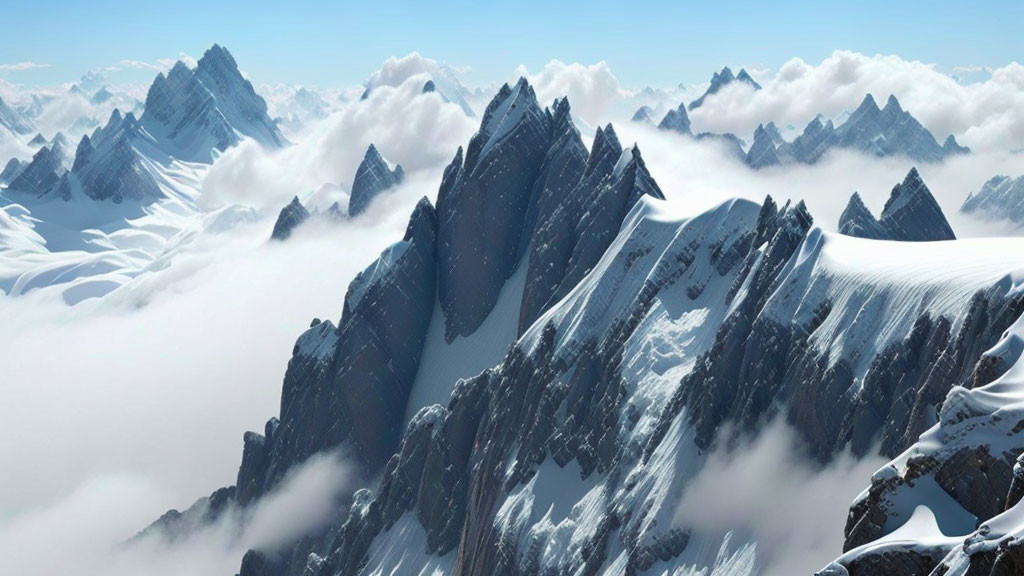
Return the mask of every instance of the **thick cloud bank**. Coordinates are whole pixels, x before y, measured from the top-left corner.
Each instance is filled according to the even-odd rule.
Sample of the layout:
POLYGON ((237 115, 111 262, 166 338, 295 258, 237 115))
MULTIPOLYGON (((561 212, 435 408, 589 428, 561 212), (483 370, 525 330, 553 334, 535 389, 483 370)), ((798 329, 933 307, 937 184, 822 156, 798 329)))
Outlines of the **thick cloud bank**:
POLYGON ((516 76, 526 76, 535 89, 539 102, 543 105, 547 105, 556 98, 568 96, 574 112, 587 123, 595 125, 605 120, 615 101, 625 95, 619 82, 606 62, 602 61, 592 65, 585 65, 577 63, 567 64, 557 60, 552 60, 538 73, 532 76, 522 65, 517 71, 516 76))
POLYGON ((865 481, 887 461, 877 456, 857 460, 846 454, 839 455, 829 466, 821 467, 808 460, 793 431, 780 421, 767 426, 754 441, 732 450, 720 450, 713 453, 700 473, 687 487, 677 513, 676 522, 699 533, 718 534, 731 530, 740 530, 756 539, 758 556, 765 565, 765 576, 781 576, 795 574, 812 574, 842 552, 843 528, 850 504, 865 486, 865 481))
POLYGON ((74 574, 82 576, 190 575, 201 576, 219 576, 236 573, 242 555, 249 549, 274 551, 325 525, 337 514, 344 497, 354 488, 353 475, 343 459, 334 454, 323 454, 312 458, 287 476, 280 487, 251 510, 230 509, 213 525, 194 526, 191 535, 172 539, 157 531, 129 541, 135 533, 160 513, 156 507, 164 496, 156 486, 140 477, 121 475, 103 476, 92 480, 58 502, 19 516, 0 526, 0 572, 7 574, 74 574))
POLYGON ((889 55, 870 56, 848 51, 837 51, 816 66, 797 58, 790 60, 768 78, 757 78, 764 88, 756 92, 744 83, 733 83, 706 100, 704 105, 691 113, 694 124, 702 130, 750 135, 758 123, 774 121, 781 126, 792 124, 799 131, 819 112, 835 119, 856 108, 866 94, 872 94, 881 106, 891 94, 941 141, 949 134, 955 134, 963 144, 979 149, 1018 150, 1024 142, 1024 66, 1014 62, 992 71, 989 78, 982 81, 962 84, 955 77, 941 72, 933 65, 889 55))
POLYGON ((421 73, 409 76, 396 86, 383 84, 371 91, 366 99, 350 101, 313 128, 302 142, 279 151, 266 151, 250 140, 227 151, 208 172, 203 183, 203 200, 211 206, 226 203, 236 203, 260 207, 280 207, 295 195, 314 190, 326 183, 338 184, 347 191, 368 146, 373 143, 389 161, 402 165, 407 174, 444 165, 452 159, 458 146, 463 145, 476 129, 477 122, 467 116, 459 106, 446 101, 437 93, 421 93, 428 76, 421 73))

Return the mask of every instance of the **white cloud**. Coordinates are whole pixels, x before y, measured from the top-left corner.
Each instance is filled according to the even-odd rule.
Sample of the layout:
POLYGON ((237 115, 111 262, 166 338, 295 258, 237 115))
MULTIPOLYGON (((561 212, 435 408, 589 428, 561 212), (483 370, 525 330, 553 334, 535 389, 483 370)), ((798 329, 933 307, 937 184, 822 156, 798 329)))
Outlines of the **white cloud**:
POLYGON ((234 482, 241 454, 243 430, 262 430, 264 421, 278 412, 282 378, 294 343, 313 317, 337 319, 348 282, 386 246, 400 237, 417 199, 436 192, 439 171, 420 179, 412 178, 359 218, 334 226, 302 226, 284 243, 268 241, 273 219, 265 219, 214 235, 200 235, 170 262, 154 267, 100 301, 89 301, 69 310, 59 299, 59 292, 41 290, 17 297, 0 296, 0 365, 5 366, 0 385, 0 405, 18 407, 5 417, 6 434, 0 436, 0 453, 6 479, 0 495, 0 573, 83 574, 234 574, 245 548, 271 549, 331 520, 331 501, 352 488, 353 478, 339 459, 314 460, 286 483, 292 488, 269 497, 237 523, 221 523, 175 546, 153 539, 127 549, 115 547, 171 507, 182 509, 200 495, 234 482))
POLYGON ((51 505, 22 514, 0 524, 0 571, 12 574, 76 574, 84 576, 132 576, 136 574, 218 576, 235 573, 246 550, 252 549, 273 552, 318 529, 335 519, 344 497, 354 489, 353 476, 347 463, 336 454, 323 454, 311 458, 288 475, 278 489, 268 495, 251 510, 227 509, 213 525, 191 525, 191 535, 172 540, 157 532, 130 542, 126 542, 159 514, 167 496, 151 479, 128 475, 105 475, 89 480, 66 497, 51 505))
POLYGON ((433 75, 441 73, 443 66, 438 61, 423 57, 417 51, 402 57, 392 56, 385 60, 381 67, 370 76, 365 83, 366 87, 371 89, 381 86, 399 87, 411 77, 421 74, 428 74, 433 75))
POLYGON ((602 61, 591 65, 585 65, 577 63, 567 64, 557 60, 551 60, 537 75, 530 75, 526 68, 521 65, 516 72, 516 76, 526 76, 536 92, 541 105, 547 105, 556 98, 567 96, 574 112, 591 125, 599 124, 617 99, 624 95, 619 82, 606 62, 602 61))
POLYGON ((50 64, 42 63, 38 63, 30 61, 15 62, 17 63, 0 64, 0 71, 22 71, 43 68, 47 68, 51 66, 50 64))
POLYGON ((441 167, 450 161, 458 146, 465 144, 476 128, 476 121, 466 116, 460 107, 446 101, 437 93, 421 94, 426 75, 418 74, 406 78, 399 86, 382 85, 374 89, 366 99, 349 102, 313 128, 302 142, 280 151, 267 151, 250 142, 227 151, 209 171, 203 183, 203 201, 212 204, 232 202, 256 206, 278 207, 295 195, 302 195, 327 183, 335 183, 348 190, 367 147, 373 143, 389 161, 401 164, 411 179, 414 172, 441 167))
POLYGON ((677 523, 699 533, 720 534, 730 530, 740 530, 753 535, 766 576, 780 576, 790 574, 811 574, 842 553, 843 530, 850 503, 862 491, 873 472, 886 463, 885 459, 875 456, 859 460, 842 453, 828 466, 820 467, 807 459, 794 432, 781 422, 773 422, 754 441, 731 451, 719 450, 713 453, 704 467, 686 488, 676 516, 677 523))

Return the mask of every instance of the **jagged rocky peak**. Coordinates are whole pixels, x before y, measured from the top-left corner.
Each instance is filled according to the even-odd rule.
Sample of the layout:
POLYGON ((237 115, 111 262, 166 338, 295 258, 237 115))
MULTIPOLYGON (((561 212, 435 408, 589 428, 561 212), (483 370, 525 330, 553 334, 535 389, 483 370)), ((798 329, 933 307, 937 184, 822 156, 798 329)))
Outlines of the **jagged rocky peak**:
POLYGON ((17 158, 11 158, 6 164, 0 175, 0 185, 9 185, 24 169, 29 164, 17 158))
POLYGON ((446 321, 446 337, 449 341, 460 335, 468 335, 477 328, 491 310, 505 281, 514 270, 523 251, 522 241, 534 185, 553 140, 551 112, 539 108, 533 87, 522 77, 514 87, 504 84, 484 111, 480 128, 470 141, 464 156, 461 148, 445 171, 438 195, 439 238, 438 255, 439 262, 438 293, 446 321))
POLYGON ((969 194, 961 208, 961 212, 977 215, 991 220, 1006 219, 1019 224, 1024 223, 1024 176, 1013 178, 1003 175, 998 175, 985 182, 978 192, 969 194))
POLYGON ((957 141, 954 135, 950 134, 944 142, 942 147, 946 155, 952 155, 969 154, 971 150, 969 147, 961 146, 957 141))
POLYGON ((47 140, 41 133, 37 133, 28 143, 29 146, 35 147, 39 147, 47 144, 47 140))
POLYGON ((270 238, 277 240, 286 240, 296 228, 307 220, 310 216, 310 212, 304 207, 296 195, 289 204, 282 208, 276 221, 270 238))
POLYGON ((283 146, 287 143, 272 120, 268 116, 266 103, 255 91, 251 83, 242 76, 233 57, 226 49, 214 44, 198 62, 194 71, 181 61, 177 62, 167 74, 159 73, 148 91, 142 121, 146 127, 172 155, 186 160, 211 162, 213 150, 222 151, 235 144, 244 136, 252 138, 265 147, 274 148, 283 146))
POLYGON ((748 165, 754 168, 758 169, 781 164, 781 161, 776 151, 778 131, 771 124, 771 129, 766 128, 763 124, 758 126, 754 133, 754 137, 752 145, 746 154, 745 160, 748 165))
POLYGON ((465 169, 474 170, 481 161, 504 141, 523 130, 545 128, 545 113, 538 105, 535 91, 525 77, 521 77, 514 87, 504 84, 485 110, 480 128, 470 141, 465 154, 465 169))
POLYGON ((949 240, 955 240, 955 235, 939 205, 921 178, 916 168, 912 168, 903 181, 894 187, 884 207, 880 217, 876 220, 864 204, 859 195, 855 192, 840 218, 839 231, 847 235, 866 238, 915 242, 949 240))
POLYGON ((55 141, 48 146, 44 146, 35 153, 30 163, 20 171, 16 178, 12 180, 8 187, 13 190, 39 195, 45 195, 56 187, 63 174, 67 171, 66 163, 66 154, 60 142, 55 141))
POLYGON ((738 81, 748 85, 756 91, 762 88, 749 74, 745 69, 741 69, 739 74, 735 75, 729 67, 725 66, 721 71, 713 74, 709 87, 700 97, 690 103, 689 110, 693 111, 703 105, 705 99, 709 96, 717 93, 724 87, 736 81, 738 81))
POLYGON ((651 125, 655 122, 652 117, 653 111, 649 106, 644 105, 637 110, 632 117, 631 121, 651 125))
POLYGON ((396 165, 393 170, 389 164, 381 155, 375 145, 370 144, 355 174, 352 186, 348 211, 350 216, 356 216, 365 211, 372 201, 381 193, 402 183, 404 179, 404 172, 401 165, 396 165))
POLYGON ((149 202, 163 197, 163 193, 154 175, 143 161, 135 147, 138 141, 149 136, 142 134, 139 122, 131 111, 123 116, 115 107, 106 125, 96 130, 91 136, 86 135, 79 141, 71 171, 63 175, 56 189, 57 195, 66 201, 71 199, 77 191, 94 200, 109 200, 118 203, 128 200, 149 202))
POLYGON ((773 142, 777 145, 781 144, 785 141, 780 132, 778 128, 774 122, 768 122, 768 124, 761 125, 763 128, 771 138, 773 142))
POLYGON ((669 111, 658 125, 659 129, 670 130, 687 135, 692 135, 691 123, 687 113, 685 104, 681 103, 677 108, 669 111))
POLYGON ((840 217, 839 224, 839 232, 844 235, 872 239, 887 239, 888 233, 876 219, 864 203, 858 192, 854 192, 840 217))
POLYGON ((881 213, 880 222, 890 229, 897 240, 914 241, 955 240, 955 235, 939 205, 919 174, 916 168, 912 168, 901 184, 895 186, 881 213))
POLYGON ((761 90, 762 88, 760 84, 755 81, 745 69, 746 68, 741 68, 740 72, 736 75, 736 80, 743 82, 751 86, 756 90, 761 90))

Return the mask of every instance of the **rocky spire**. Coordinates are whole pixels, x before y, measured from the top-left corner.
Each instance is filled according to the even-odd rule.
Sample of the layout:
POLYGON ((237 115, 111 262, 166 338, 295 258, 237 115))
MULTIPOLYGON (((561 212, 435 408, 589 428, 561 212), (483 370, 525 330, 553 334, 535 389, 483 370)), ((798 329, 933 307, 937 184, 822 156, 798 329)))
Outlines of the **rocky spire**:
POLYGON ((757 169, 777 165, 781 163, 776 151, 776 144, 771 132, 762 125, 759 125, 754 133, 754 139, 752 144, 746 155, 745 161, 750 166, 757 169))
POLYGON ((888 234, 871 213, 862 200, 858 193, 854 192, 840 217, 838 230, 842 234, 850 236, 873 239, 886 239, 888 234))
POLYGON ((302 204, 296 195, 289 204, 282 208, 276 221, 272 233, 271 238, 277 240, 284 240, 288 238, 295 229, 310 217, 310 213, 302 204))
POLYGON ((404 171, 400 165, 396 165, 393 171, 374 145, 370 144, 355 174, 352 186, 348 210, 349 216, 355 216, 365 211, 373 199, 383 192, 401 183, 404 179, 404 171))
POLYGON ((954 240, 955 236, 940 207, 921 178, 916 168, 912 168, 903 181, 894 187, 879 218, 874 218, 857 193, 852 196, 848 205, 840 217, 839 228, 840 233, 864 238, 905 241, 925 241, 954 240))
POLYGON ((659 129, 670 130, 683 134, 688 135, 692 134, 690 121, 684 104, 680 104, 676 109, 669 111, 658 125, 659 129))
POLYGON ((894 187, 883 209, 879 221, 889 232, 893 240, 918 241, 952 240, 956 237, 941 208, 921 178, 916 168, 912 168, 903 181, 894 187))

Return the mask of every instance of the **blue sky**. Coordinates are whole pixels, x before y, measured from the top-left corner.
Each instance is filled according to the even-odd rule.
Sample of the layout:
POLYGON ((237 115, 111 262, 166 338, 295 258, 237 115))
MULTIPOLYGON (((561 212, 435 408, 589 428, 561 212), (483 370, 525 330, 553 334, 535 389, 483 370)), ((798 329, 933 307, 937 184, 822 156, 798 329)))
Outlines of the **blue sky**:
MULTIPOLYGON (((1020 26, 1024 21, 1024 1, 984 1, 885 2, 873 0, 837 3, 827 8, 813 2, 639 2, 630 0, 575 2, 521 0, 507 3, 374 1, 348 2, 225 2, 182 0, 149 3, 108 0, 92 2, 59 0, 43 3, 16 2, 4 8, 4 32, 0 37, 0 75, 9 81, 31 85, 71 81, 90 69, 113 65, 122 60, 153 62, 185 53, 198 57, 214 41, 228 47, 253 81, 345 86, 359 83, 387 57, 415 51, 432 58, 470 68, 469 80, 484 82, 506 79, 520 63, 535 71, 550 59, 590 63, 605 59, 625 86, 703 81, 724 64, 776 67, 794 56, 816 63, 836 49, 891 54, 937 64, 947 70, 957 66, 1001 66, 1024 55, 1020 26), (16 71, 2 68, 20 62, 34 62, 48 67, 16 71)), ((141 82, 156 74, 150 69, 121 74, 141 82)))

